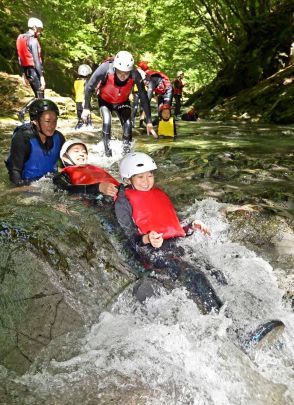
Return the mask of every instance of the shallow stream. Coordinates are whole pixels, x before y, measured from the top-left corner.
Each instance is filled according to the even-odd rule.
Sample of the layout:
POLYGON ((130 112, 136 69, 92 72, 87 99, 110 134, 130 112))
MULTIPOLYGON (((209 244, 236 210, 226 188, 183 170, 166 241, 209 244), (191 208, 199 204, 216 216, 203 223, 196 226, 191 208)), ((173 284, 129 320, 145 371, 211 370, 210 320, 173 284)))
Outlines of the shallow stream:
MULTIPOLYGON (((204 272, 212 268, 221 272, 227 280, 226 284, 221 283, 210 273, 206 273, 224 303, 220 314, 203 315, 181 286, 171 291, 162 291, 160 297, 151 298, 142 306, 132 295, 133 284, 143 270, 125 248, 125 240, 114 220, 111 204, 93 203, 54 190, 50 178, 40 180, 30 189, 14 189, 9 183, 3 162, 0 171, 0 277, 0 402, 4 404, 63 404, 206 405, 286 405, 294 402, 293 364, 294 360, 293 270, 294 258, 293 187, 294 181, 294 128, 243 123, 199 122, 193 123, 178 122, 178 137, 176 142, 165 140, 155 141, 140 130, 135 130, 133 149, 151 153, 158 165, 155 182, 171 196, 182 220, 200 219, 211 228, 211 238, 196 234, 180 242, 187 252, 185 259, 200 266, 204 272), (246 354, 232 333, 237 330, 244 335, 259 324, 272 319, 279 319, 286 325, 283 333, 267 345, 250 348, 246 354)), ((89 144, 91 162, 104 167, 118 178, 117 162, 121 156, 121 143, 113 140, 113 158, 105 158, 99 136, 95 131, 74 133, 72 121, 60 120, 60 129, 68 139, 78 137, 89 144)), ((1 122, 1 163, 7 155, 12 129, 17 123, 1 122)), ((114 136, 120 133, 115 125, 114 136)))

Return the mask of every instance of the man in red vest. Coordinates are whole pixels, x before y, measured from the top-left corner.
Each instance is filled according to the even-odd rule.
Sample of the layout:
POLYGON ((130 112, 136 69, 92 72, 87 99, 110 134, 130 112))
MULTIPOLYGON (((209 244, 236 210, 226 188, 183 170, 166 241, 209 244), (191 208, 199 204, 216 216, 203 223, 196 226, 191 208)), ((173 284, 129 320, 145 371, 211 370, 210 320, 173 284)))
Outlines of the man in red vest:
POLYGON ((183 80, 184 73, 181 71, 179 71, 174 81, 173 82, 173 96, 175 100, 175 113, 176 119, 179 119, 179 117, 181 109, 181 101, 183 90, 184 85, 183 80))
POLYGON ((112 59, 108 59, 98 67, 91 77, 86 86, 84 107, 82 118, 85 122, 90 113, 90 103, 92 94, 96 91, 103 123, 102 128, 102 135, 106 156, 112 156, 112 152, 110 147, 111 131, 111 113, 114 112, 118 115, 123 131, 123 152, 127 154, 130 150, 132 137, 131 108, 129 97, 135 83, 137 87, 142 107, 145 114, 147 123, 147 133, 151 133, 157 139, 157 135, 154 130, 151 119, 150 105, 145 88, 143 79, 138 70, 134 68, 134 60, 132 55, 126 51, 121 51, 112 59))
MULTIPOLYGON (((19 62, 23 79, 26 85, 30 84, 36 98, 44 98, 45 83, 42 59, 41 52, 41 48, 39 40, 43 27, 42 21, 36 18, 30 18, 28 21, 28 30, 25 34, 20 34, 17 39, 16 44, 19 62)), ((20 120, 23 121, 25 112, 28 110, 29 105, 27 105, 20 111, 19 116, 20 120)))

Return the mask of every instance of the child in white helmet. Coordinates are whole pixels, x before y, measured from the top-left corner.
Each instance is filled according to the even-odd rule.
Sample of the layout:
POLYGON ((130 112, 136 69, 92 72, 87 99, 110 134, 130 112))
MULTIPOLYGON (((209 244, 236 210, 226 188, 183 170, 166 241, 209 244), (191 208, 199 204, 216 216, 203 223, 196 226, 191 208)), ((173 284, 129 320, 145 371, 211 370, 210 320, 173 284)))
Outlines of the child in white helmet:
POLYGON ((82 128, 84 124, 88 129, 92 127, 91 115, 89 114, 85 122, 85 124, 81 116, 83 110, 85 94, 85 87, 91 74, 92 74, 92 70, 90 66, 86 64, 81 64, 78 69, 78 78, 74 82, 74 90, 76 106, 76 110, 78 121, 75 127, 76 130, 82 128))
MULTIPOLYGON (((170 288, 177 286, 179 281, 185 288, 203 313, 208 313, 213 310, 218 312, 222 305, 212 286, 203 272, 203 268, 223 284, 228 284, 220 271, 209 267, 209 263, 189 263, 182 259, 186 251, 176 243, 178 238, 188 236, 195 230, 199 230, 205 235, 211 235, 208 229, 201 221, 194 221, 186 227, 181 226, 172 203, 166 194, 154 185, 154 176, 153 171, 157 169, 156 163, 151 157, 143 153, 130 153, 122 159, 119 166, 121 178, 129 184, 126 188, 120 187, 115 204, 115 211, 119 223, 130 242, 134 252, 145 268, 151 272, 149 277, 143 277, 135 285, 133 292, 139 301, 143 303, 146 298, 159 294, 161 284, 170 288)), ((271 320, 259 325, 246 339, 238 331, 237 327, 232 330, 241 344, 241 348, 246 351, 251 345, 255 345, 267 336, 279 336, 285 326, 281 320, 271 320)))
POLYGON ((111 197, 115 197, 118 191, 117 187, 120 183, 115 179, 105 170, 95 165, 88 164, 88 152, 86 144, 76 138, 75 140, 66 141, 63 145, 60 152, 60 157, 63 167, 60 172, 53 177, 53 183, 60 189, 68 192, 72 194, 80 194, 93 195, 96 197, 100 194, 111 197))
POLYGON ((182 227, 172 203, 165 193, 154 185, 154 172, 157 168, 156 164, 152 158, 144 153, 137 152, 126 155, 119 164, 120 177, 129 185, 120 188, 115 203, 116 216, 121 227, 131 243, 131 247, 145 267, 156 272, 160 269, 160 277, 164 276, 173 281, 181 280, 193 298, 205 313, 209 312, 213 309, 217 310, 221 307, 221 302, 203 273, 199 270, 194 268, 188 263, 181 259, 184 253, 182 248, 176 245, 177 238, 191 235, 195 229, 206 235, 210 235, 209 229, 200 221, 195 221, 186 227, 182 227))

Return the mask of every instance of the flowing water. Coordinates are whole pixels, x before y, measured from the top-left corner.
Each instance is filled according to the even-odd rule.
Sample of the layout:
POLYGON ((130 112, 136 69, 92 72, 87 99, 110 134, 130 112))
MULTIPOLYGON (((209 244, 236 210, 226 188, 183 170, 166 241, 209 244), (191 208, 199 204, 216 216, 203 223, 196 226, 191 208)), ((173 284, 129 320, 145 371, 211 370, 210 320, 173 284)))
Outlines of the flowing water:
MULTIPOLYGON (((219 314, 203 315, 181 286, 171 291, 162 290, 159 297, 152 297, 142 306, 132 295, 132 287, 142 269, 126 248, 125 240, 116 224, 110 203, 85 200, 54 191, 50 178, 40 180, 29 189, 15 189, 9 184, 6 171, 2 162, 0 173, 1 220, 0 225, 1 274, 0 327, 0 402, 4 404, 122 404, 171 405, 289 404, 294 402, 293 362, 294 358, 293 273, 293 210, 294 128, 241 123, 200 122, 194 123, 178 123, 178 138, 176 142, 165 140, 155 141, 141 132, 135 130, 134 149, 151 153, 158 165, 156 181, 171 197, 184 223, 196 218, 206 223, 211 229, 211 238, 196 233, 180 242, 186 252, 185 259, 198 266, 206 273, 224 304, 219 314), (261 323, 273 319, 284 321, 285 329, 271 344, 242 350, 235 332, 242 336, 261 323), (226 283, 220 282, 209 269, 216 269, 226 279, 226 283)), ((99 136, 94 132, 73 133, 73 123, 60 120, 60 128, 67 138, 79 137, 89 144, 91 162, 107 168, 114 176, 118 176, 117 162, 121 156, 121 143, 113 140, 113 158, 104 158, 99 136)), ((11 131, 15 123, 1 123, 1 162, 7 156, 11 131)), ((120 133, 115 126, 113 134, 120 133)))

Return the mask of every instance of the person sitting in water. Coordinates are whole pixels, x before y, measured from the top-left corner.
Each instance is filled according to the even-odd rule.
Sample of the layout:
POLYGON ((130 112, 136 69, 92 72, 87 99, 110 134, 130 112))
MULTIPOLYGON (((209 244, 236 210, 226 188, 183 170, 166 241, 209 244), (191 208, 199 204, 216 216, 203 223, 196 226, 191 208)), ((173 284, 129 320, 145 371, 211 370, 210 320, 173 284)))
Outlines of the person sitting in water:
POLYGON ((88 152, 86 144, 79 140, 69 140, 64 143, 60 153, 60 158, 64 166, 60 173, 55 174, 53 178, 53 182, 59 189, 67 191, 72 194, 82 194, 95 195, 102 194, 108 196, 113 197, 117 194, 119 182, 115 179, 105 170, 95 165, 88 164, 88 152))
POLYGON ((157 132, 159 136, 176 138, 176 126, 174 116, 171 115, 171 106, 167 104, 164 104, 160 106, 160 108, 159 119, 157 132))
POLYGON ((177 245, 177 239, 191 234, 197 229, 205 235, 210 235, 209 229, 200 221, 194 221, 186 227, 181 226, 175 210, 168 196, 160 189, 154 186, 154 171, 157 167, 153 159, 144 153, 137 152, 126 155, 119 164, 120 177, 129 185, 120 187, 115 204, 115 213, 119 223, 130 243, 130 247, 142 264, 150 271, 154 270, 158 277, 169 280, 174 283, 179 279, 205 314, 213 310, 219 310, 222 304, 205 275, 201 271, 182 259, 185 252, 183 248, 177 245))
POLYGON ((196 111, 195 107, 191 107, 187 112, 188 113, 184 113, 181 118, 185 121, 197 121, 199 118, 197 111, 196 111))
POLYGON ((17 127, 14 131, 11 143, 10 153, 6 163, 10 179, 16 186, 29 185, 32 181, 37 180, 48 173, 57 172, 57 163, 59 159, 59 154, 62 146, 65 141, 64 136, 56 129, 59 112, 57 105, 49 99, 36 99, 31 104, 29 108, 30 122, 17 127))

